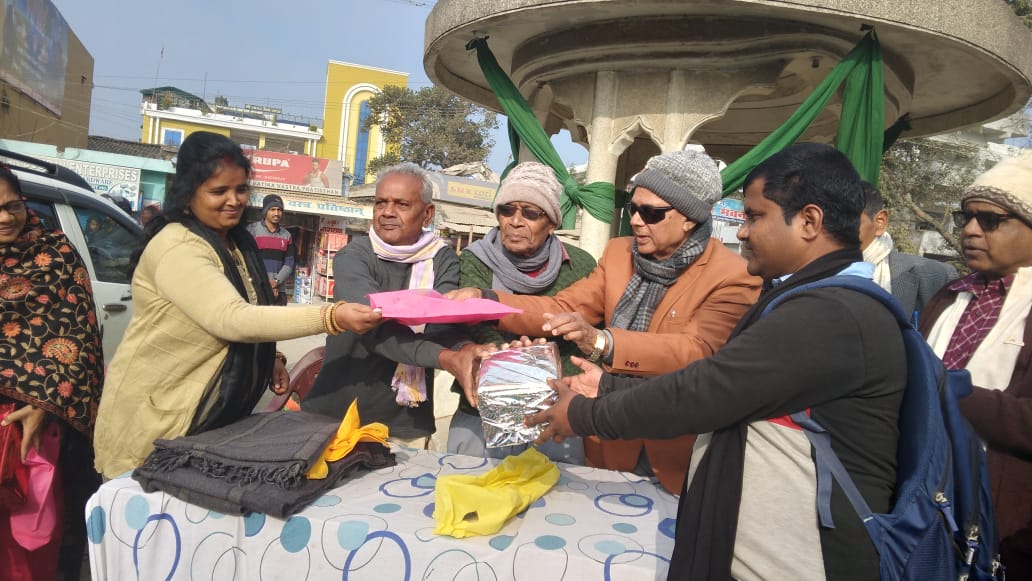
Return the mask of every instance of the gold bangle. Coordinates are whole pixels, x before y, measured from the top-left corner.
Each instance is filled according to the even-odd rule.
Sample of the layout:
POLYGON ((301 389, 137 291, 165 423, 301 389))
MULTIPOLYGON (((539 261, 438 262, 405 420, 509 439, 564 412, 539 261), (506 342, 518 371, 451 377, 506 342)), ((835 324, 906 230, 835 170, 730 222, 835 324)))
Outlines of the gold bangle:
POLYGON ((336 326, 332 323, 333 315, 333 309, 334 305, 326 305, 322 311, 322 320, 324 329, 327 334, 332 336, 340 334, 336 330, 336 326))
POLYGON ((334 330, 334 334, 338 335, 344 332, 346 329, 337 323, 335 316, 335 314, 338 308, 346 302, 342 301, 339 301, 331 306, 330 322, 334 330))

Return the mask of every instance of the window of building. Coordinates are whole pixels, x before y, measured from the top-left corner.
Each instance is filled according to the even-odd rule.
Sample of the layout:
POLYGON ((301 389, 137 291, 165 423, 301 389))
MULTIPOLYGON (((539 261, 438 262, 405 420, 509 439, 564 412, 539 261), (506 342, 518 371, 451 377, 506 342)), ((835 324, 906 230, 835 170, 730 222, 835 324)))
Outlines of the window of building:
POLYGON ((357 139, 356 140, 356 149, 354 169, 354 177, 353 181, 354 185, 360 185, 365 183, 366 173, 366 168, 368 160, 369 134, 369 129, 365 126, 370 113, 370 107, 368 101, 362 101, 360 105, 360 109, 357 139))
POLYGON ((162 137, 161 141, 162 145, 178 147, 181 145, 184 137, 184 130, 162 128, 162 137))

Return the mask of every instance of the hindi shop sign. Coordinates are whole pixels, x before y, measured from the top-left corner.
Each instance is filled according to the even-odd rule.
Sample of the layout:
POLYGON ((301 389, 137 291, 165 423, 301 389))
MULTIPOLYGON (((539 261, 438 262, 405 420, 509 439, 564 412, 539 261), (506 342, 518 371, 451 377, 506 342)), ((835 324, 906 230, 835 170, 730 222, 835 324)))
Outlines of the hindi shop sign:
POLYGON ((320 199, 309 198, 301 195, 293 195, 278 191, 252 191, 248 201, 250 206, 262 208, 265 195, 274 194, 278 195, 283 199, 285 211, 330 216, 337 216, 369 220, 373 218, 372 207, 353 204, 346 202, 337 202, 320 199))
POLYGON ((252 166, 251 186, 298 192, 314 193, 340 196, 342 191, 342 163, 338 160, 330 160, 306 156, 260 150, 244 150, 245 155, 250 158, 252 166))
POLYGON ((97 194, 105 194, 115 197, 121 196, 132 203, 134 210, 139 208, 141 170, 137 168, 110 165, 63 158, 41 157, 41 158, 74 171, 86 180, 97 194))
POLYGON ((725 198, 715 204, 712 211, 712 218, 736 224, 744 223, 745 219, 744 208, 744 200, 725 198))

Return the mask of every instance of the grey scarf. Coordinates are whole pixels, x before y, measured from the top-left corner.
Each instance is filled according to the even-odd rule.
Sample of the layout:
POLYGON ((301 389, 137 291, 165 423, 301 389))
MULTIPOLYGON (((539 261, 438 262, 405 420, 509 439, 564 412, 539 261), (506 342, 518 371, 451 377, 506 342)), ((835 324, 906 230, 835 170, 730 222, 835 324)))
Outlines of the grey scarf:
POLYGON ((611 322, 612 327, 642 332, 647 331, 656 308, 668 289, 705 249, 711 234, 712 228, 711 221, 707 221, 697 226, 678 250, 670 258, 659 261, 640 255, 636 241, 633 246, 633 258, 635 272, 614 310, 611 322))
POLYGON ((483 239, 473 243, 466 250, 471 252, 494 272, 492 284, 493 290, 502 290, 519 294, 537 294, 549 288, 557 278, 563 261, 563 251, 562 244, 554 235, 550 235, 543 245, 532 255, 528 257, 517 256, 506 250, 502 244, 499 234, 499 229, 496 227, 491 229, 483 239), (526 273, 537 271, 545 267, 535 278, 526 273))

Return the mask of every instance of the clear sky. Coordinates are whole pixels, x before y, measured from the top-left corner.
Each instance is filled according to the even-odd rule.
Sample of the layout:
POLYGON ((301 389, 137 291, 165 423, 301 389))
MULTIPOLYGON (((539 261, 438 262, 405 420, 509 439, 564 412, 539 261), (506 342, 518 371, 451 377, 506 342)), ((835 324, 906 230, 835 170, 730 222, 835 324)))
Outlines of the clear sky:
MULTIPOLYGON (((416 89, 431 84, 422 67, 424 24, 433 0, 172 0, 52 0, 95 61, 90 134, 133 140, 141 138, 140 90, 154 86, 173 85, 211 100, 216 94, 227 96, 231 105, 258 104, 281 108, 284 113, 322 118, 327 61, 332 59, 409 73, 409 86, 416 89)), ((553 138, 566 165, 585 163, 587 150, 571 143, 565 133, 553 138)), ((509 151, 503 125, 494 136, 496 145, 487 163, 497 172, 508 162, 509 151)))

